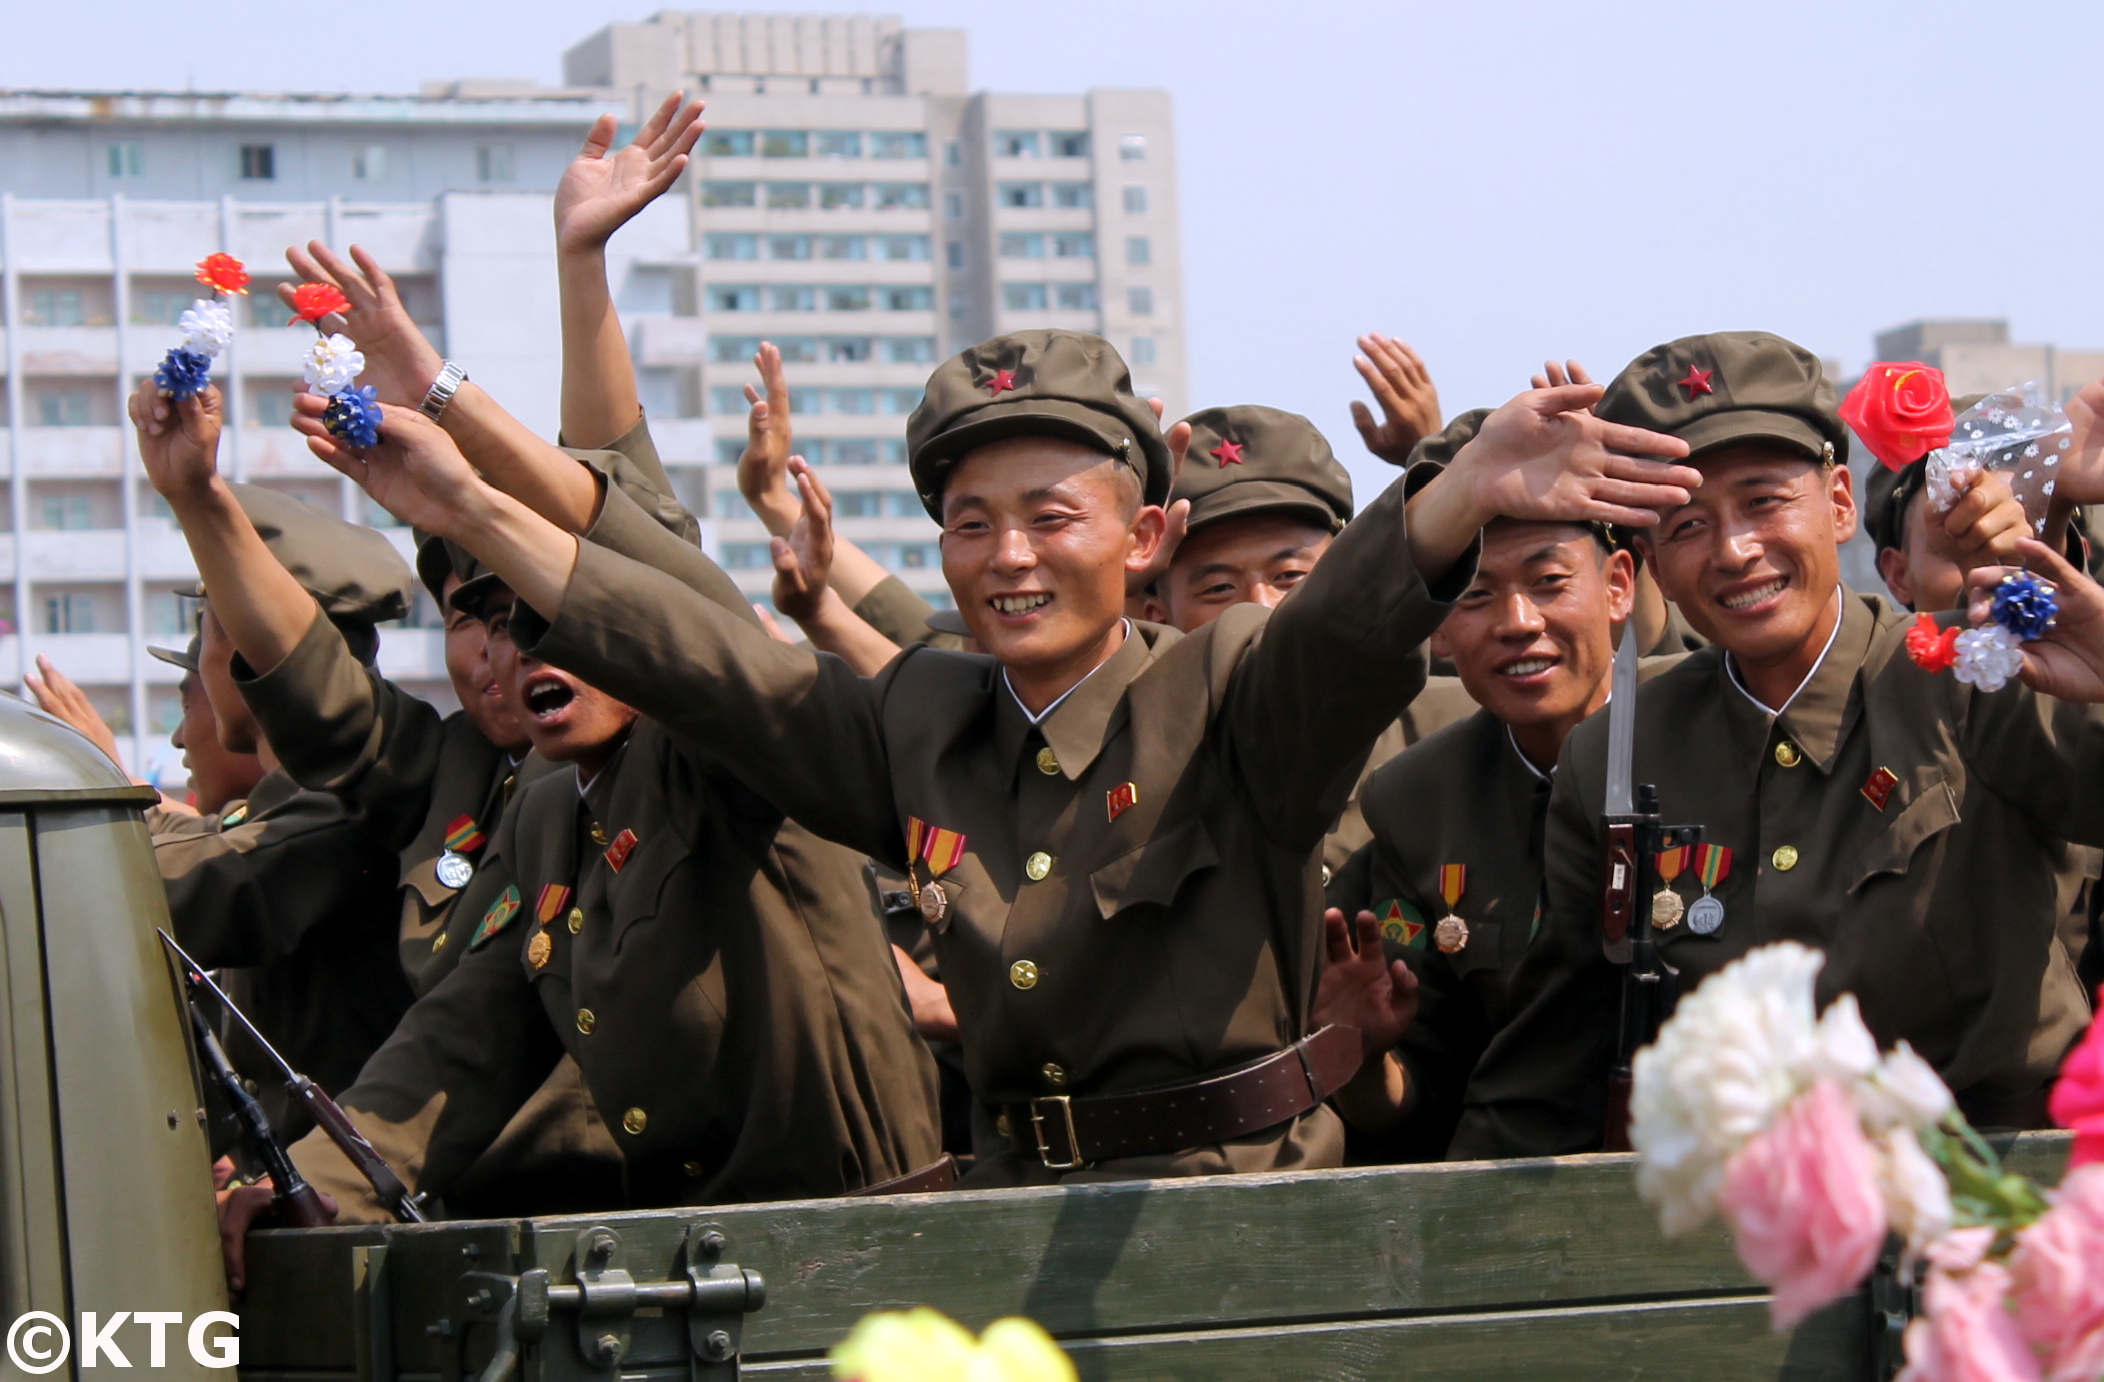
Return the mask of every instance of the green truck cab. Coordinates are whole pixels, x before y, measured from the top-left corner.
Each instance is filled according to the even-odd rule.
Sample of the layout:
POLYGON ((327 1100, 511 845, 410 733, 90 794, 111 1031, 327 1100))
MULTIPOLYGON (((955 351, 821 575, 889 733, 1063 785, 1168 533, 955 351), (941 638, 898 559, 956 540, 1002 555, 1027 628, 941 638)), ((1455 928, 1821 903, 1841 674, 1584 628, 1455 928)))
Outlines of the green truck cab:
MULTIPOLYGON (((1272 1379, 1763 1378, 1872 1382, 1895 1372, 1905 1299, 1878 1283, 1782 1336, 1770 1330, 1765 1299, 1715 1227, 1668 1244, 1634 1194, 1630 1156, 1595 1156, 412 1225, 257 1231, 249 1240, 247 1294, 230 1305, 221 1270, 199 1081, 175 971, 154 936, 168 915, 140 813, 154 793, 128 784, 96 748, 54 719, 0 695, 0 980, 9 1004, 0 1029, 0 1275, 9 1331, 0 1376, 98 1377, 117 1360, 154 1376, 310 1382, 716 1382, 830 1377, 826 1353, 868 1311, 927 1303, 976 1328, 1004 1315, 1026 1314, 1054 1333, 1089 1382, 1272 1379)), ((2066 1134, 2028 1135, 2006 1148, 2009 1168, 2046 1180, 2066 1161, 2066 1134)))

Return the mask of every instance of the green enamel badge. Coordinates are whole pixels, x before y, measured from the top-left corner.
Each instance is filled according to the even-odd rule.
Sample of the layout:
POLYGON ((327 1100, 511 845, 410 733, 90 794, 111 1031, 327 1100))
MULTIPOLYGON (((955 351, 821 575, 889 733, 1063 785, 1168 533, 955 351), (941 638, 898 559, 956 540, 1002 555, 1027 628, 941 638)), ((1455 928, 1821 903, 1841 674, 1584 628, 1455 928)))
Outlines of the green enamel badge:
POLYGON ((469 946, 470 952, 478 950, 508 925, 520 912, 523 900, 516 884, 507 886, 503 894, 486 912, 474 931, 469 946))

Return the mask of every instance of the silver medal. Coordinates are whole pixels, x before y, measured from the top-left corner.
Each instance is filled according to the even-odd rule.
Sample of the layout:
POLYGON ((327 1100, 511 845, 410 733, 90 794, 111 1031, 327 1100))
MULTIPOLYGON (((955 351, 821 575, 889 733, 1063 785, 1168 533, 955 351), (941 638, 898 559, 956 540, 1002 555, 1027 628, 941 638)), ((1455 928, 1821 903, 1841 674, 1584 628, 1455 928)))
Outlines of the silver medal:
POLYGON ((457 890, 465 886, 473 876, 474 866, 471 860, 464 855, 451 851, 445 851, 436 864, 436 878, 446 888, 457 890))
POLYGON ((1712 895, 1706 893, 1689 907, 1686 918, 1689 931, 1699 935, 1712 935, 1720 929, 1724 922, 1726 913, 1724 905, 1712 895))

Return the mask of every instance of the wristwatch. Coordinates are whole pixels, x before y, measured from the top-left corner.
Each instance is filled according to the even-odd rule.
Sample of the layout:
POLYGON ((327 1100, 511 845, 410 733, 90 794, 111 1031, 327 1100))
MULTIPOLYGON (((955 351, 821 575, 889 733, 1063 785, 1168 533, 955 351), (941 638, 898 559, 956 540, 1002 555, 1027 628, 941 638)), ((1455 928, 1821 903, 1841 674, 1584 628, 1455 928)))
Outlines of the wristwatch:
POLYGON ((456 363, 448 359, 443 362, 441 370, 419 405, 419 411, 434 420, 440 419, 461 383, 468 378, 466 372, 456 363))

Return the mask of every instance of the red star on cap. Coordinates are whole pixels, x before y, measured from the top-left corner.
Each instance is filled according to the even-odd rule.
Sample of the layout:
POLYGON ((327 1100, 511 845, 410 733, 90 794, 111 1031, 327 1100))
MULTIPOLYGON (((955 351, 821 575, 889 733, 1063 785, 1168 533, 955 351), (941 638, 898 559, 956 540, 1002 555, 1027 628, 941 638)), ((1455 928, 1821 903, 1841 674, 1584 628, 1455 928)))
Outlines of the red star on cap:
POLYGON ((1691 364, 1688 375, 1677 383, 1678 387, 1686 391, 1688 402, 1700 395, 1714 394, 1714 389, 1710 381, 1714 371, 1697 368, 1691 364))
POLYGON ((986 385, 996 398, 1005 391, 1010 391, 1016 389, 1015 371, 1008 369, 1001 369, 986 385))
POLYGON ((1220 445, 1209 453, 1216 458, 1220 467, 1224 468, 1230 464, 1242 464, 1244 445, 1227 438, 1222 438, 1220 445))

